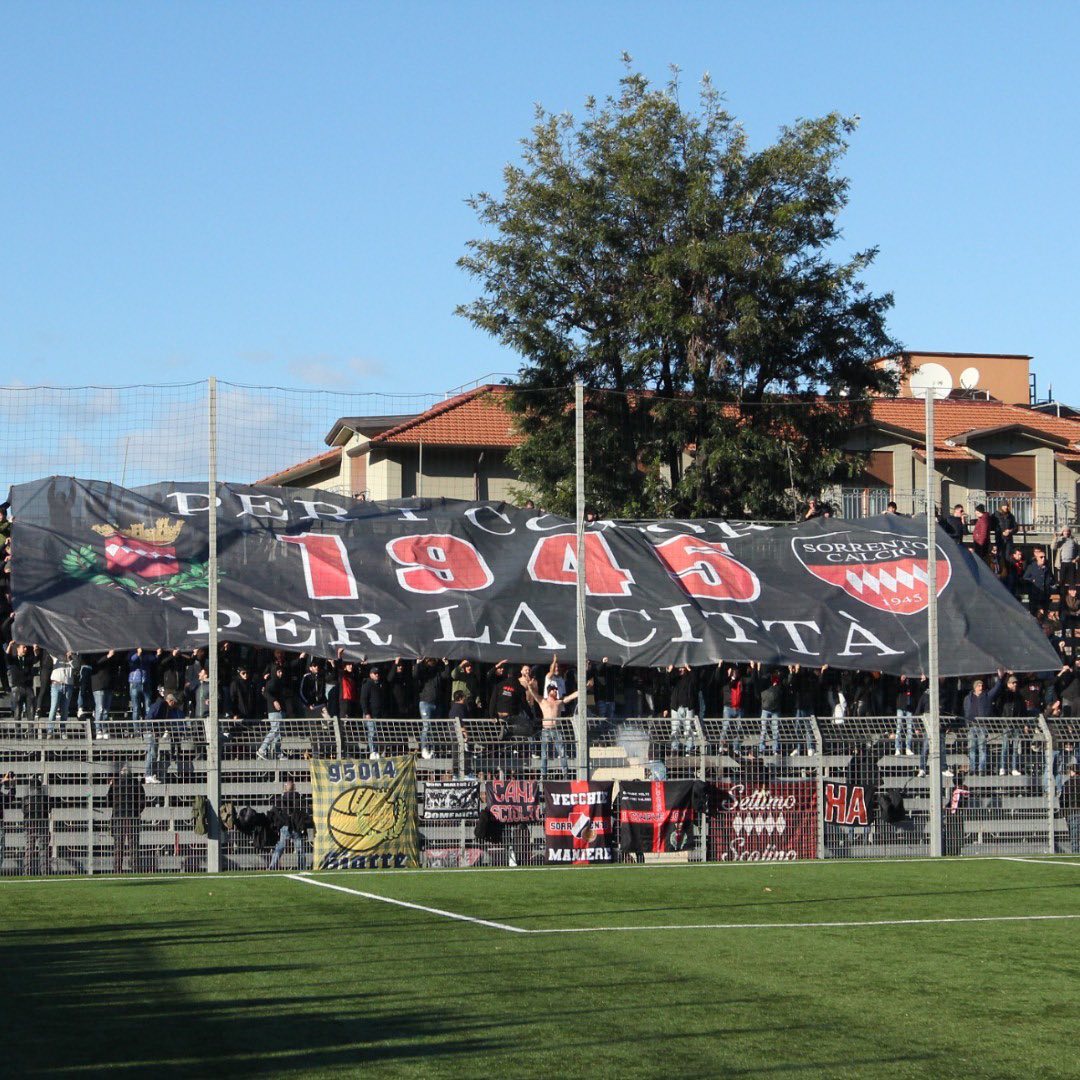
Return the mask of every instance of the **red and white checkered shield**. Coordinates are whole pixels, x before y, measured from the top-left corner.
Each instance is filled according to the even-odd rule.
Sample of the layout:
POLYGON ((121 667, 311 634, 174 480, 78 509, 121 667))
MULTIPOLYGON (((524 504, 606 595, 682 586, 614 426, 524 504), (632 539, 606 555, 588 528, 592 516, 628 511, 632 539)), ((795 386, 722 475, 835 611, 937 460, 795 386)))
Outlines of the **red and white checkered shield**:
MULTIPOLYGON (((844 591, 853 598, 875 609, 901 615, 910 615, 925 611, 929 601, 929 584, 927 566, 927 542, 922 539, 861 530, 857 533, 844 530, 819 536, 793 538, 791 547, 797 559, 813 576, 844 591)), ((949 583, 952 572, 951 562, 939 544, 937 550, 937 592, 939 596, 949 583)))

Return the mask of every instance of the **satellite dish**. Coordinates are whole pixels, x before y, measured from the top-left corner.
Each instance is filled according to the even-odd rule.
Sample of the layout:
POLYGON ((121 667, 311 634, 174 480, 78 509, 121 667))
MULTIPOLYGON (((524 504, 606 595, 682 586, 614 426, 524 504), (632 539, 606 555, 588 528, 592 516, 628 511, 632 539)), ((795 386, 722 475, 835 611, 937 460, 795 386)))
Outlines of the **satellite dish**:
POLYGON ((977 387, 980 377, 980 373, 978 369, 974 367, 968 367, 961 373, 959 381, 961 388, 968 390, 972 390, 977 387))
POLYGON ((925 398, 929 395, 939 400, 948 397, 953 387, 952 376, 944 366, 933 362, 928 362, 923 364, 911 374, 909 383, 913 396, 920 399, 925 398))

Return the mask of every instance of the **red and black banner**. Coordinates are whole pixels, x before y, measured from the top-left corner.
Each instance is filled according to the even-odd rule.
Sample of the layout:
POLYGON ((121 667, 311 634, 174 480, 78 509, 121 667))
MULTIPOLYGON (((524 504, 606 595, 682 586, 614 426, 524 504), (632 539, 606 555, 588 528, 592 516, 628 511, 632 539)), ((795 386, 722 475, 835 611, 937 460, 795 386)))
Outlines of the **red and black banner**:
POLYGON ((694 846, 696 824, 704 793, 704 784, 699 781, 624 781, 620 783, 619 812, 622 851, 634 853, 668 853, 688 850, 694 846))
POLYGON ((826 781, 824 785, 823 798, 824 821, 828 824, 865 828, 874 823, 877 799, 876 785, 869 783, 826 781))
POLYGON ((544 786, 544 818, 546 857, 548 863, 575 864, 608 863, 612 861, 612 846, 614 835, 612 812, 613 783, 593 781, 547 781, 544 786))
POLYGON ((514 780, 488 780, 485 786, 485 804, 494 819, 503 824, 533 823, 542 820, 543 806, 538 783, 532 781, 514 780))
MULTIPOLYGON (((469 656, 481 660, 566 654, 575 640, 576 535, 573 520, 499 503, 405 500, 393 503, 363 502, 322 490, 220 484, 216 500, 218 616, 221 641, 381 661, 400 656, 469 656)), ((888 515, 850 522, 821 518, 783 527, 716 521, 600 521, 589 523, 585 541, 587 655, 626 665, 715 664, 717 658, 915 674, 927 671, 928 544, 922 520, 888 515)), ((12 488, 14 638, 59 652, 150 647, 191 649, 209 641, 209 498, 205 485, 178 483, 127 489, 102 482, 53 477, 12 488)), ((941 675, 948 676, 995 670, 1056 670, 1060 662, 1036 623, 988 570, 939 529, 936 550, 941 675)))
POLYGON ((817 858, 817 784, 809 781, 794 782, 724 783, 716 785, 714 792, 714 811, 710 833, 710 858, 719 861, 789 861, 817 858))

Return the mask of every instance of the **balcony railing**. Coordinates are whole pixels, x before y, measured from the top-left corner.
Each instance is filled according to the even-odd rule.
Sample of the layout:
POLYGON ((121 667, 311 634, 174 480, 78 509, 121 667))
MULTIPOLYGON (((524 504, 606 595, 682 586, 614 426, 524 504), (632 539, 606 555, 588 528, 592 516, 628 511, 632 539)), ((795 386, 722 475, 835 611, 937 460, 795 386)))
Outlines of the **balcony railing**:
POLYGON ((1076 525, 1076 505, 1065 496, 1040 496, 1035 493, 987 491, 984 497, 977 497, 977 493, 972 493, 969 500, 969 515, 973 512, 975 503, 983 502, 991 513, 996 512, 1003 502, 1008 502, 1019 525, 1028 530, 1043 532, 1056 532, 1064 525, 1076 525))
POLYGON ((859 488, 845 487, 840 490, 840 513, 844 519, 853 519, 874 516, 885 513, 888 504, 892 499, 892 490, 887 487, 871 487, 859 488))
MULTIPOLYGON (((1074 502, 1064 495, 1042 496, 1028 492, 979 491, 972 490, 968 492, 967 509, 969 520, 973 523, 977 517, 976 504, 983 504, 994 514, 1003 502, 1008 502, 1019 525, 1025 532, 1058 532, 1063 525, 1075 526, 1077 522, 1077 508, 1074 502)), ((900 513, 917 515, 925 512, 925 493, 921 491, 908 492, 898 498, 890 488, 882 487, 844 487, 833 490, 838 512, 844 519, 857 519, 885 513, 889 501, 897 501, 900 513)))

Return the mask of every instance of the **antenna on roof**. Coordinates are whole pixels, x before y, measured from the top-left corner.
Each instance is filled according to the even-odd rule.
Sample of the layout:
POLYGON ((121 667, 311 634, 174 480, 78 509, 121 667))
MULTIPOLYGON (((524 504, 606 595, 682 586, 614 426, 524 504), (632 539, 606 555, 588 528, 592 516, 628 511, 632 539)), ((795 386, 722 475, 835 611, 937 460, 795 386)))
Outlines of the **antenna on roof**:
POLYGON ((925 398, 929 396, 939 399, 947 398, 953 387, 952 377, 949 371, 943 366, 934 362, 927 362, 918 367, 912 374, 909 380, 909 385, 914 398, 925 398))

